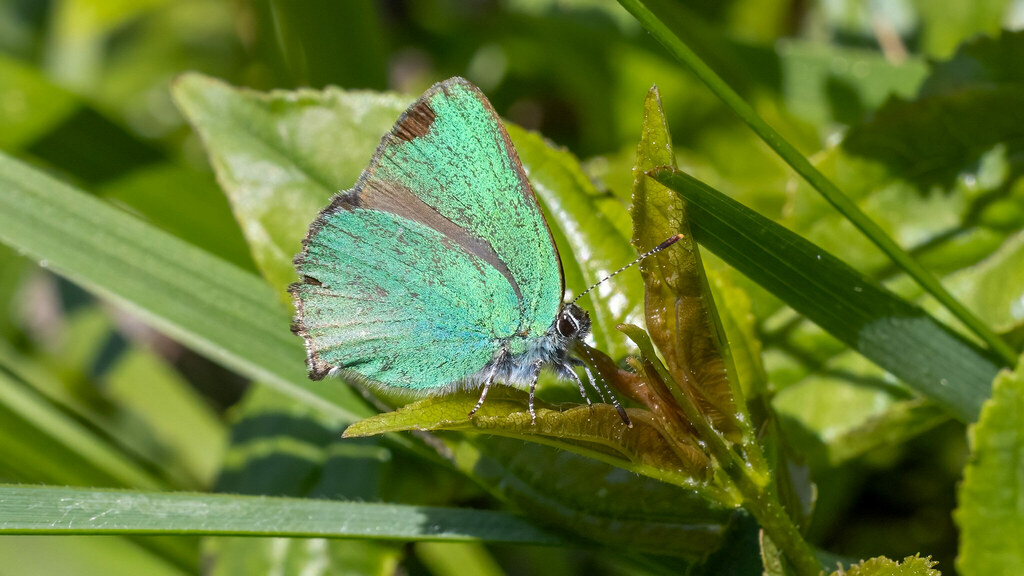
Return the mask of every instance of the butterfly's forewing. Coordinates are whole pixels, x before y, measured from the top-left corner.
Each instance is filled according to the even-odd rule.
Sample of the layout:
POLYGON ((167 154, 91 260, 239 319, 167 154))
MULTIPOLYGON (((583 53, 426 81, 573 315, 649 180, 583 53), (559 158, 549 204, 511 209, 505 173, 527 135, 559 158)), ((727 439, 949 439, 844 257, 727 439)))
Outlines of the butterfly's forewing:
POLYGON ((388 385, 418 389, 439 388, 480 370, 505 342, 516 353, 528 339, 542 336, 557 315, 562 295, 561 269, 551 237, 522 168, 499 118, 481 93, 465 80, 456 78, 434 86, 410 107, 383 141, 354 189, 336 197, 314 222, 296 264, 303 281, 292 287, 298 313, 298 332, 306 339, 311 377, 322 377, 331 367, 339 367, 388 385))

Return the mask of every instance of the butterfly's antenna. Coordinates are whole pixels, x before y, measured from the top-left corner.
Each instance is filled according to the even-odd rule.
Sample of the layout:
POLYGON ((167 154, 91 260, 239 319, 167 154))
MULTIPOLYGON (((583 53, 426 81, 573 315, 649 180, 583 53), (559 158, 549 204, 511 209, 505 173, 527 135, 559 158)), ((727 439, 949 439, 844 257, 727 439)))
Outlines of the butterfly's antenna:
POLYGON ((684 234, 678 234, 667 239, 654 248, 638 256, 637 258, 589 287, 575 298, 572 303, 576 302, 585 295, 601 284, 620 273, 637 264, 646 258, 666 249, 684 237, 684 234))

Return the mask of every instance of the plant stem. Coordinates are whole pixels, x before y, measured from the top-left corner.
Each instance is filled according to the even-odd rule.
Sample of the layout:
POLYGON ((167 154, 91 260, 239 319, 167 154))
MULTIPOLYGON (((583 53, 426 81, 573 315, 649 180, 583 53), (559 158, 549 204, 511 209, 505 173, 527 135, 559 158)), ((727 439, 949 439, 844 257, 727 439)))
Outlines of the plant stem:
POLYGON ((671 374, 655 354, 652 342, 646 332, 635 326, 624 324, 617 327, 637 345, 642 355, 668 389, 686 418, 697 430, 697 435, 704 443, 706 448, 738 492, 744 506, 757 519, 759 524, 790 562, 800 576, 818 576, 822 570, 810 547, 781 505, 774 492, 772 478, 751 466, 750 461, 764 462, 764 457, 755 441, 740 446, 747 458, 746 462, 713 427, 704 415, 684 392, 671 374))
MULTIPOLYGON (((755 481, 751 470, 726 443, 723 437, 712 429, 708 422, 687 397, 681 407, 688 416, 691 412, 696 414, 696 419, 692 420, 698 429, 701 438, 743 498, 743 505, 757 520, 760 526, 782 552, 800 576, 817 576, 823 571, 810 546, 804 539, 775 495, 771 482, 763 483, 755 481)), ((755 452, 760 455, 759 447, 755 446, 744 446, 744 451, 748 453, 755 452)), ((669 388, 677 387, 674 383, 670 383, 669 388)))
POLYGON ((797 574, 801 576, 819 576, 823 571, 811 547, 805 540, 773 492, 763 488, 759 489, 751 484, 750 486, 754 491, 748 494, 742 483, 738 483, 737 487, 746 497, 744 503, 746 508, 756 519, 763 530, 791 564, 797 574))
POLYGON ((844 216, 924 289, 934 297, 1003 359, 1007 366, 1015 365, 1017 357, 1012 348, 950 294, 937 279, 896 243, 868 216, 834 184, 819 171, 791 144, 755 113, 752 107, 656 16, 646 6, 644 0, 618 0, 669 52, 685 65, 727 105, 770 147, 844 216))
MULTIPOLYGON (((698 429, 701 438, 743 498, 743 505, 757 520, 760 526, 782 552, 799 576, 818 576, 822 569, 813 552, 775 495, 772 482, 761 483, 755 480, 752 469, 739 458, 737 453, 729 447, 723 437, 712 429, 706 419, 686 397, 680 406, 689 419, 692 412, 696 417, 691 421, 698 429)), ((757 444, 743 447, 746 454, 755 453, 763 459, 757 444)), ((669 384, 669 388, 678 388, 674 382, 669 384)))

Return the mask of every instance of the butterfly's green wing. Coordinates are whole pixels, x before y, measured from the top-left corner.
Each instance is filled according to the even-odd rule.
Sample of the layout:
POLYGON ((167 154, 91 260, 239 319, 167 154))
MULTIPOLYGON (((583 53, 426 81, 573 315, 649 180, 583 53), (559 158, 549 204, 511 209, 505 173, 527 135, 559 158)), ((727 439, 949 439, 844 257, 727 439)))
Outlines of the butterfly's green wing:
POLYGON ((418 389, 439 388, 479 371, 503 346, 516 354, 549 329, 562 303, 562 275, 556 250, 533 193, 501 121, 483 95, 467 81, 456 78, 434 86, 410 107, 383 141, 354 189, 337 196, 312 225, 296 263, 302 282, 292 286, 297 312, 297 331, 306 339, 311 377, 319 378, 336 366, 390 386, 418 389))

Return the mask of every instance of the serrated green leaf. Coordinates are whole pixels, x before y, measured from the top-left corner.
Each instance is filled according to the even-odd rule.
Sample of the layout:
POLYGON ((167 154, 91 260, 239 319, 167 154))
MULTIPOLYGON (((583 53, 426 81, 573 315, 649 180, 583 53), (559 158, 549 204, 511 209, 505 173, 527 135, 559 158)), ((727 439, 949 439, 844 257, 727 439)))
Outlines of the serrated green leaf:
POLYGON ((293 258, 313 218, 327 204, 332 195, 351 186, 370 159, 381 138, 412 100, 404 96, 336 90, 258 93, 234 88, 220 81, 197 74, 186 74, 176 80, 173 90, 175 101, 201 136, 223 192, 227 194, 259 269, 285 300, 284 289, 296 279, 293 258))
MULTIPOLYGON (((348 386, 308 383, 303 372, 300 343, 287 331, 287 314, 275 305, 275 295, 263 282, 146 225, 117 210, 0 155, 0 238, 89 288, 129 305, 143 316, 182 341, 256 379, 262 379, 290 395, 346 419, 365 409, 348 386)), ((720 544, 732 511, 711 505, 705 497, 615 469, 611 466, 540 446, 523 450, 522 442, 493 439, 480 447, 475 442, 457 442, 452 449, 461 453, 459 468, 548 522, 579 530, 603 542, 626 542, 640 549, 696 557, 720 544), (608 495, 604 499, 579 490, 580 485, 608 495), (666 520, 652 524, 646 516, 653 512, 666 520), (536 461, 547 461, 544 474, 537 475, 536 461), (651 500, 646 495, 661 494, 651 500)))
POLYGON ((979 421, 969 429, 971 456, 958 493, 959 506, 954 515, 961 533, 961 543, 956 569, 966 576, 997 574, 1015 574, 1024 570, 1024 514, 1020 505, 1024 498, 1021 464, 1024 460, 1024 356, 1014 372, 1004 371, 994 380, 992 397, 985 403, 979 421))
MULTIPOLYGON (((537 135, 510 127, 510 132, 545 209, 564 260, 568 285, 579 289, 628 261, 634 254, 624 238, 616 239, 610 232, 622 228, 607 209, 606 198, 597 192, 569 153, 552 147, 537 135), (583 266, 576 266, 569 255, 584 249, 587 257, 583 266)), ((258 124, 274 126, 277 132, 292 134, 299 128, 293 121, 302 115, 302 108, 322 106, 334 110, 338 118, 354 124, 360 119, 349 110, 343 109, 331 100, 331 91, 317 97, 313 92, 303 92, 298 104, 284 92, 261 97, 244 91, 235 92, 221 85, 191 75, 184 79, 208 98, 219 101, 220 112, 229 116, 234 101, 239 100, 238 110, 253 110, 258 124)), ((633 505, 619 497, 620 511, 605 511, 586 498, 574 503, 578 508, 565 507, 549 514, 553 521, 575 529, 574 515, 585 509, 590 514, 587 532, 596 538, 606 531, 608 540, 639 534, 637 524, 623 530, 621 522, 611 520, 633 505)), ((639 293, 623 302, 622 294, 630 293, 616 278, 595 295, 599 303, 595 310, 595 338, 606 343, 613 353, 628 349, 628 342, 614 334, 610 337, 601 323, 628 317, 631 302, 639 302, 639 293), (601 310, 601 302, 608 302, 607 310, 601 310)), ((345 130, 332 129, 328 120, 314 135, 321 146, 318 155, 301 155, 295 144, 286 142, 283 154, 294 160, 299 157, 303 163, 290 173, 299 178, 336 169, 337 160, 329 150, 346 148, 345 130)), ((575 463, 557 465, 541 475, 525 474, 523 470, 507 471, 492 480, 521 487, 507 493, 522 506, 536 507, 538 499, 552 492, 551 484, 570 469, 593 468, 575 463)), ((490 462, 493 454, 508 459, 508 453, 502 449, 495 453, 495 440, 476 439, 448 441, 475 459, 490 462)), ((694 528, 681 521, 677 525, 661 529, 667 543, 671 534, 703 532, 703 537, 691 539, 683 549, 688 553, 714 540, 705 526, 694 528)), ((353 181, 374 147, 400 110, 392 109, 388 120, 374 129, 370 122, 362 133, 367 142, 366 153, 350 176, 353 181)), ((270 136, 257 134, 231 142, 249 148, 247 157, 259 157, 272 164, 274 158, 266 149, 266 142, 281 142, 270 136)), ((296 246, 315 210, 312 210, 298 232, 290 231, 296 246)), ((473 476, 480 477, 478 462, 459 467, 473 476)), ((294 208, 286 203, 274 204, 273 211, 278 214, 294 208)), ((287 249, 271 246, 264 249, 285 253, 287 249)), ((366 102, 368 112, 374 110, 373 99, 366 102)), ((291 277, 290 264, 280 266, 291 277)), ((660 546, 647 535, 651 547, 660 546)), ((713 517, 722 519, 721 512, 713 512, 713 517)), ((239 170, 247 169, 246 164, 237 164, 239 170)), ((461 418, 469 412, 466 408, 461 410, 461 418)), ((181 83, 178 100, 183 101, 181 83)), ((222 152, 210 148, 215 157, 222 152)), ((520 412, 525 402, 514 407, 520 412)), ((566 487, 566 497, 574 491, 566 487)), ((265 187, 257 173, 258 184, 265 187)), ((624 210, 618 217, 626 219, 624 210)), ((404 108, 406 98, 398 108, 404 108)))
POLYGON ((924 61, 912 55, 898 64, 890 60, 876 50, 788 38, 779 41, 775 49, 781 66, 781 91, 787 107, 792 113, 819 126, 831 121, 852 124, 860 121, 864 113, 874 109, 891 96, 912 97, 929 70, 924 61))
POLYGON ((691 484, 689 477, 694 471, 694 463, 676 452, 672 444, 666 440, 650 413, 640 410, 629 410, 632 427, 627 427, 613 408, 608 404, 556 406, 540 402, 536 404, 536 424, 531 423, 530 414, 524 410, 528 399, 526 393, 517 389, 502 387, 491 391, 485 403, 473 417, 467 416, 478 400, 476 392, 456 392, 442 397, 428 398, 389 412, 349 425, 343 437, 351 438, 404 430, 469 430, 542 443, 573 452, 657 479, 685 486, 691 484))
POLYGON ((698 241, 844 343, 896 376, 961 420, 974 420, 988 393, 988 383, 998 370, 997 365, 972 344, 939 323, 919 308, 899 298, 808 241, 746 208, 709 187, 678 171, 663 170, 655 173, 654 177, 683 196, 688 203, 694 233, 698 241))
POLYGON ((1014 353, 1010 347, 948 293, 937 279, 904 250, 832 182, 813 166, 799 150, 769 124, 711 67, 669 26, 655 15, 643 0, 619 0, 672 55, 686 66, 775 152, 822 195, 829 202, 886 254, 896 266, 911 276, 920 287, 936 298, 976 335, 981 339, 1007 364, 1013 361, 1014 353))
POLYGON ((1024 57, 1024 33, 1006 31, 998 39, 982 38, 964 46, 949 62, 937 65, 916 99, 911 101, 894 99, 886 103, 867 124, 853 127, 843 141, 844 150, 880 160, 914 181, 924 191, 933 183, 948 185, 961 169, 978 159, 982 153, 999 143, 1006 143, 1016 149, 1024 135, 1024 89, 1020 85, 1021 73, 1015 63, 1024 57))
POLYGON ((852 566, 845 570, 840 570, 832 573, 831 576, 941 576, 940 572, 932 567, 937 563, 930 561, 930 557, 922 558, 918 556, 906 557, 901 563, 884 557, 873 558, 852 566))

